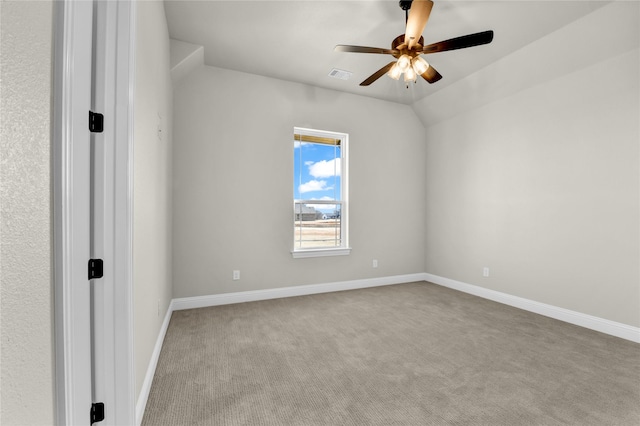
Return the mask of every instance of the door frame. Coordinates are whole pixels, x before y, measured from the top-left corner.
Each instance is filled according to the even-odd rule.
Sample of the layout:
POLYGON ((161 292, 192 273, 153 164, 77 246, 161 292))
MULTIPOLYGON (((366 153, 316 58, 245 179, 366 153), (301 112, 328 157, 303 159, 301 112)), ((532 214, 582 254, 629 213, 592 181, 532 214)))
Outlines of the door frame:
MULTIPOLYGON (((87 274, 90 251, 90 139, 88 120, 91 98, 92 37, 94 1, 63 0, 54 2, 54 42, 52 140, 53 222, 53 258, 56 425, 90 425, 91 393, 91 346, 90 285, 87 274)), ((106 210, 105 235, 113 249, 105 254, 105 291, 105 340, 111 344, 107 346, 105 375, 112 377, 112 385, 104 391, 106 414, 103 425, 135 424, 135 396, 133 326, 132 260, 133 144, 133 107, 135 72, 135 0, 105 1, 109 16, 104 31, 97 34, 110 47, 104 62, 108 74, 113 76, 106 89, 105 115, 105 143, 112 144, 113 161, 105 171, 105 181, 112 189, 112 202, 106 210)))

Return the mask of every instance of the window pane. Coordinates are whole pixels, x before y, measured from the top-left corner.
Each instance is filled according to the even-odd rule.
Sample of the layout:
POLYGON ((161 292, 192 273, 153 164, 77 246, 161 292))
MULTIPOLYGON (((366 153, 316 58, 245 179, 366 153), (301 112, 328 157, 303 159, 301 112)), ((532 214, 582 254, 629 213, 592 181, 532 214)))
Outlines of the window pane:
POLYGON ((341 209, 341 205, 312 205, 304 203, 295 203, 295 228, 294 232, 296 248, 323 248, 340 247, 342 243, 341 228, 341 220, 340 215, 341 209), (326 212, 319 211, 314 207, 322 207, 326 212))
POLYGON ((341 146, 294 141, 294 194, 294 199, 321 200, 341 200, 341 146))

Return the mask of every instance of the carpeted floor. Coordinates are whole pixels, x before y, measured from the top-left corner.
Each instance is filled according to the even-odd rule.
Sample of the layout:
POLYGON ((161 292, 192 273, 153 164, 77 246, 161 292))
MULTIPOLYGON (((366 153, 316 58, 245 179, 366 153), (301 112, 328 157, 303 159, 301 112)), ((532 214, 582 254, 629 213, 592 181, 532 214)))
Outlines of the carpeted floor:
POLYGON ((640 345, 424 282, 174 312, 163 346, 142 425, 560 425, 640 425, 640 345))

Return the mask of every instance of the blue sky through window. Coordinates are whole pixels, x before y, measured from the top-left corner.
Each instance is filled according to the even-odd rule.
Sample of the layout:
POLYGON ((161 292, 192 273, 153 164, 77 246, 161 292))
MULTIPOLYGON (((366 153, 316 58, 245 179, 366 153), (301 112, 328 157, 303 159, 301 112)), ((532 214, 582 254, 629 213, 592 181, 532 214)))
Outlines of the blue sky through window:
MULTIPOLYGON (((341 200, 341 146, 294 141, 294 200, 341 200)), ((336 205, 309 204, 319 211, 331 213, 336 209, 336 205)))

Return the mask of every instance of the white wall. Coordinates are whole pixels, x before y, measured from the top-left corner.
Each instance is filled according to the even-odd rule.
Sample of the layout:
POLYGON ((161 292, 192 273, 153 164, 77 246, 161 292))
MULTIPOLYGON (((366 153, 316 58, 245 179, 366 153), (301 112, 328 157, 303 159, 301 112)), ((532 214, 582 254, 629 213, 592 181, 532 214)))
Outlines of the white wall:
MULTIPOLYGON (((634 326, 640 326, 639 225, 640 166, 639 161, 639 97, 638 2, 606 6, 587 18, 598 22, 596 34, 613 32, 623 45, 631 40, 636 48, 581 66, 573 72, 553 77, 488 104, 459 114, 427 127, 426 246, 426 272, 634 326), (482 278, 483 266, 490 267, 490 277, 482 278)), ((540 42, 563 49, 567 40, 585 38, 584 22, 577 22, 540 42)), ((577 59, 560 57, 554 52, 529 56, 529 60, 537 65, 566 69, 564 62, 577 59)), ((522 69, 515 56, 500 62, 500 76, 522 69)), ((493 69, 488 69, 478 77, 491 78, 493 69)), ((524 54, 539 51, 534 43, 524 54)))
POLYGON ((158 1, 137 2, 135 108, 134 131, 134 181, 133 268, 135 343, 136 395, 139 395, 154 347, 171 298, 171 259, 172 185, 171 181, 172 125, 172 86, 170 72, 168 33, 163 3, 158 1))
POLYGON ((0 425, 37 425, 54 424, 53 308, 52 270, 51 181, 50 175, 51 149, 50 129, 52 62, 52 2, 2 1, 0 5, 1 24, 0 75, 1 134, 0 138, 1 224, 0 232, 1 282, 0 314, 2 335, 0 369, 0 425))
POLYGON ((298 84, 211 67, 203 66, 176 85, 174 93, 174 122, 176 139, 174 145, 174 297, 194 296, 423 272, 424 268, 425 149, 423 128, 410 107, 298 84), (292 135, 294 126, 345 132, 350 135, 350 235, 351 255, 308 259, 292 259, 293 233, 293 158, 292 135), (231 281, 233 269, 241 270, 241 281, 231 281), (374 258, 379 260, 379 269, 370 267, 374 258))

